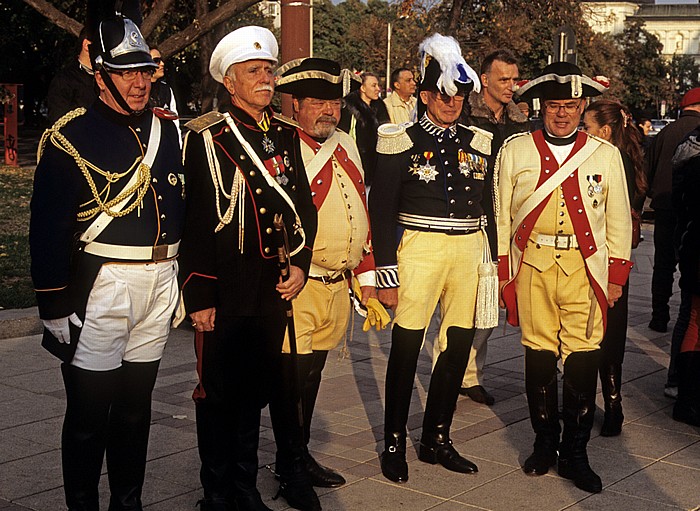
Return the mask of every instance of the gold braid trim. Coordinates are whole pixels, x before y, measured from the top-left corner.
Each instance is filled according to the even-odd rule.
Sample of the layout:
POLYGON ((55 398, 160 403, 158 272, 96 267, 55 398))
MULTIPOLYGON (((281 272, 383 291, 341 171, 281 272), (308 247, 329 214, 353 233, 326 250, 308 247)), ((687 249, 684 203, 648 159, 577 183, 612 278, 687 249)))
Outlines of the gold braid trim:
MULTIPOLYGON (((56 147, 72 157, 81 171, 87 182, 97 206, 88 210, 79 212, 77 216, 79 221, 86 221, 103 212, 112 217, 118 218, 126 216, 138 207, 148 190, 151 178, 151 170, 149 166, 143 163, 138 164, 138 169, 134 171, 139 173, 139 177, 134 185, 124 190, 114 198, 106 202, 102 199, 90 172, 89 168, 104 176, 108 183, 107 187, 129 173, 129 170, 121 174, 104 171, 82 158, 76 149, 60 131, 67 123, 84 114, 87 110, 81 107, 68 113, 61 118, 49 129, 45 131, 41 138, 37 152, 37 164, 43 154, 47 138, 56 147), (134 193, 138 193, 136 199, 132 204, 118 212, 112 211, 111 208, 132 196, 134 193)), ((143 155, 131 165, 130 170, 143 159, 143 155)))

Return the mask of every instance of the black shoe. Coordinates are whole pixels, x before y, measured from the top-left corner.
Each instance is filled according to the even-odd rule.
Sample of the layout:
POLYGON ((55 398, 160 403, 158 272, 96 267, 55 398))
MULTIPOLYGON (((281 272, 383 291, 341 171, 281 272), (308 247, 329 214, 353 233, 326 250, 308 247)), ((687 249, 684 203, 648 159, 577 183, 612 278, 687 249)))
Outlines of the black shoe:
POLYGON ((453 446, 450 439, 444 444, 437 444, 430 446, 421 442, 418 456, 420 460, 432 464, 439 464, 448 470, 460 473, 474 473, 478 472, 478 467, 473 463, 460 455, 453 446))
POLYGON ((405 451, 392 450, 386 449, 380 456, 380 463, 383 475, 390 480, 397 483, 403 483, 408 481, 408 465, 406 461, 405 451))
POLYGON ((576 487, 590 493, 600 493, 602 490, 602 482, 600 478, 592 469, 589 464, 587 459, 564 459, 560 457, 558 461, 558 474, 562 477, 573 481, 576 487))
POLYGON ((232 509, 226 502, 214 501, 205 499, 201 499, 196 503, 195 507, 199 507, 199 511, 232 511, 232 509))
POLYGON ((459 392, 461 395, 469 397, 473 401, 491 406, 495 403, 495 398, 485 390, 483 386, 479 385, 473 386, 468 388, 462 387, 459 392))
POLYGON ((624 420, 624 416, 622 412, 622 408, 620 402, 606 407, 603 424, 601 428, 600 435, 604 437, 609 437, 621 435, 622 425, 624 420))
POLYGON ((312 486, 326 488, 335 488, 343 485, 347 482, 344 477, 331 469, 321 465, 309 454, 306 455, 306 467, 312 486))
POLYGON ((556 450, 552 452, 538 451, 536 450, 527 458, 522 468, 523 472, 528 475, 538 476, 547 474, 550 468, 557 463, 557 454, 556 450))
POLYGON ((654 331, 661 333, 666 333, 667 331, 667 327, 668 321, 667 321, 660 319, 652 319, 649 324, 648 328, 654 331))
POLYGON ((290 507, 303 511, 321 511, 322 509, 319 499, 313 488, 308 480, 295 479, 294 481, 281 482, 277 495, 273 498, 276 499, 281 496, 285 499, 290 507))

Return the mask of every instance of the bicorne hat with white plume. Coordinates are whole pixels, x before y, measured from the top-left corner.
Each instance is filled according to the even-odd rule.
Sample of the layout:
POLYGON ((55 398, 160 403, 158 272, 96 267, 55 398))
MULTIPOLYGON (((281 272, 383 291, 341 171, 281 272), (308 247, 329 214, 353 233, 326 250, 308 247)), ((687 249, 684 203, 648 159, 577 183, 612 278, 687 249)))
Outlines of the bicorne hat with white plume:
POLYGON ((419 49, 421 79, 420 90, 432 90, 454 96, 459 92, 466 93, 472 90, 480 91, 480 82, 477 73, 464 61, 459 44, 456 39, 436 33, 426 39, 420 44, 419 49))

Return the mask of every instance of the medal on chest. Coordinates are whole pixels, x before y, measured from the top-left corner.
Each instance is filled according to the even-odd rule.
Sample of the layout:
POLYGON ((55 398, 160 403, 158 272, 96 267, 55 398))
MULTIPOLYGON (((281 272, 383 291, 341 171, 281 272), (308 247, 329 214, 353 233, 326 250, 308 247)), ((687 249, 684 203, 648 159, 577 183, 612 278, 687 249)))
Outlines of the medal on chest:
POLYGON ((588 196, 592 198, 596 194, 602 194, 602 175, 598 174, 593 175, 588 175, 587 180, 589 184, 587 191, 588 196))
POLYGON ((281 185, 285 185, 289 182, 289 178, 285 174, 285 164, 283 159, 280 155, 276 155, 271 158, 264 161, 264 164, 271 176, 273 176, 277 182, 281 185))
POLYGON ((410 170, 411 170, 412 174, 418 176, 419 180, 429 183, 430 181, 434 181, 439 172, 435 170, 435 165, 431 165, 430 160, 434 155, 432 151, 427 151, 422 154, 425 158, 425 163, 421 165, 417 164, 421 156, 415 154, 412 158, 414 162, 410 170))
POLYGON ((262 146, 264 151, 268 154, 273 154, 275 151, 275 146, 273 141, 269 138, 268 133, 270 126, 270 120, 267 112, 263 112, 263 116, 261 120, 257 123, 259 127, 263 133, 262 146))

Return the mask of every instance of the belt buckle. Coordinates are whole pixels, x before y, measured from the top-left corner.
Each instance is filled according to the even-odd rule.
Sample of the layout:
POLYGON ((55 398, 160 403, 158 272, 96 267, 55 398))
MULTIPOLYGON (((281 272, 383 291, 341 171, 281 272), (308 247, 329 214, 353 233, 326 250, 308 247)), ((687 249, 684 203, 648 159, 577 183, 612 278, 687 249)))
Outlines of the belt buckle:
POLYGON ((555 241, 554 245, 556 250, 569 250, 571 247, 571 235, 555 234, 555 241))
POLYGON ((159 261, 167 259, 168 251, 168 245, 157 245, 153 247, 152 254, 152 261, 159 261))

